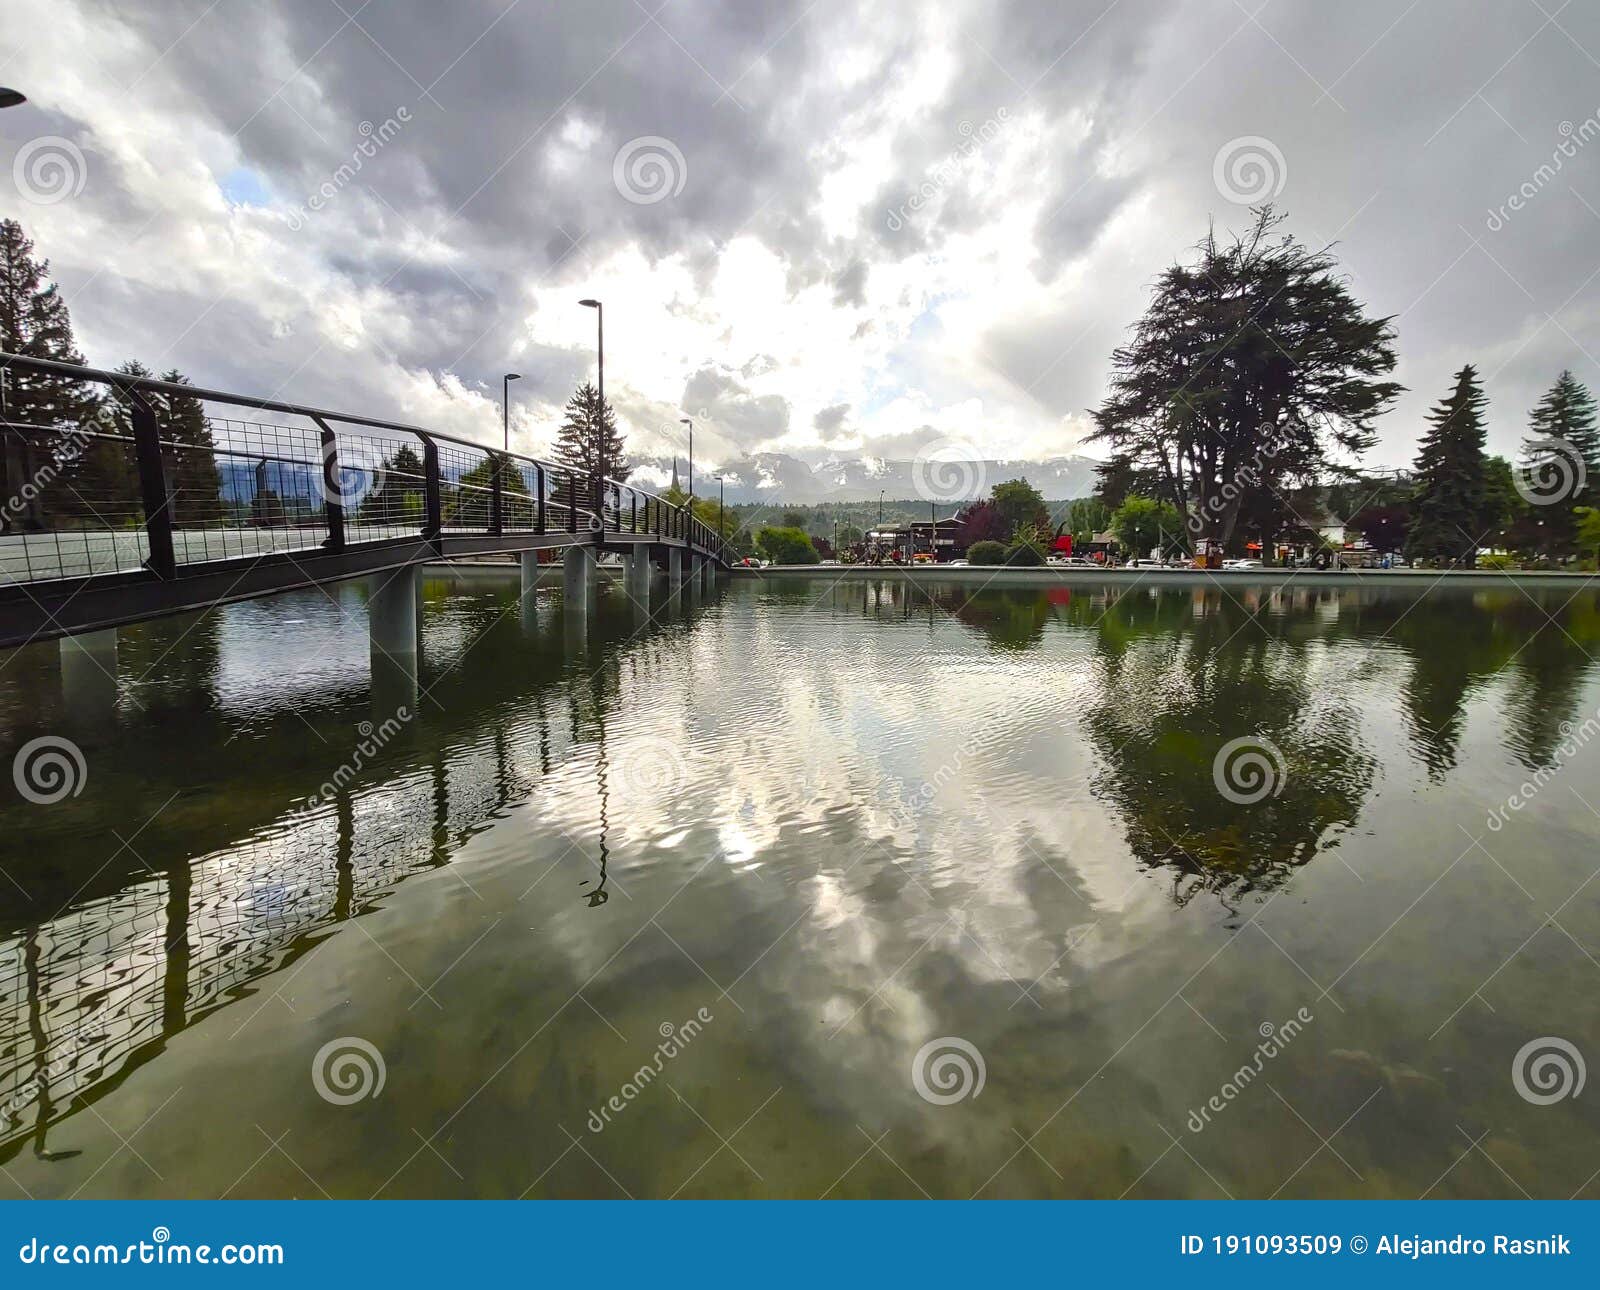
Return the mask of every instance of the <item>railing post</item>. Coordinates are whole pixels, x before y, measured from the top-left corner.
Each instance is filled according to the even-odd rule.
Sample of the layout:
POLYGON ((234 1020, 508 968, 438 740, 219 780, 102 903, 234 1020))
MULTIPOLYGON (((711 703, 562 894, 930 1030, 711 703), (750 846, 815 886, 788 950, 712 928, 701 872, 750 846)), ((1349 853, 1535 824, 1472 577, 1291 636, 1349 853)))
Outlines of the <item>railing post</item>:
POLYGON ((536 511, 536 534, 543 535, 546 531, 546 481, 543 467, 535 464, 535 473, 537 494, 536 511))
POLYGON ((638 493, 630 491, 631 512, 630 525, 630 532, 636 535, 639 531, 638 526, 638 493))
POLYGON ((425 510, 422 536, 425 540, 436 542, 442 537, 442 511, 439 454, 437 444, 430 438, 424 438, 424 492, 425 510))
POLYGON ((324 545, 331 547, 342 547, 345 543, 345 533, 342 478, 338 457, 336 434, 320 417, 311 417, 320 430, 322 465, 322 488, 328 533, 328 537, 324 545))
POLYGON ((573 533, 577 533, 576 505, 577 499, 577 479, 574 473, 568 472, 568 523, 566 531, 573 533))
POLYGON ((130 386, 125 388, 130 400, 132 426, 149 550, 147 565, 159 578, 173 578, 176 571, 176 558, 174 549, 170 493, 167 485, 155 413, 144 392, 130 386))
POLYGON ((491 453, 491 492, 490 501, 489 532, 494 535, 500 535, 503 531, 503 487, 502 480, 503 460, 500 455, 491 453))

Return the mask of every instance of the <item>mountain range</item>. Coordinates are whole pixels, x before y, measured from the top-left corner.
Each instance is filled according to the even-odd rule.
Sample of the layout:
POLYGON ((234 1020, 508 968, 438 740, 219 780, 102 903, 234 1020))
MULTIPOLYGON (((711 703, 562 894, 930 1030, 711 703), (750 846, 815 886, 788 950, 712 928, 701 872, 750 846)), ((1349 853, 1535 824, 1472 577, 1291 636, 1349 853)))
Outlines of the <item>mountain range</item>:
MULTIPOLYGON (((882 493, 891 501, 925 497, 942 502, 970 500, 984 496, 996 482, 1024 478, 1050 500, 1066 500, 1089 496, 1095 487, 1097 461, 1074 454, 1042 461, 1002 460, 917 462, 862 458, 832 460, 813 468, 796 456, 764 451, 719 467, 727 503, 776 502, 807 504, 822 502, 876 501, 882 493)), ((647 488, 670 480, 674 460, 669 457, 635 458, 638 482, 647 488)), ((696 492, 702 496, 716 496, 716 482, 703 467, 696 477, 696 492)), ((687 483, 687 459, 676 459, 680 482, 687 483)))

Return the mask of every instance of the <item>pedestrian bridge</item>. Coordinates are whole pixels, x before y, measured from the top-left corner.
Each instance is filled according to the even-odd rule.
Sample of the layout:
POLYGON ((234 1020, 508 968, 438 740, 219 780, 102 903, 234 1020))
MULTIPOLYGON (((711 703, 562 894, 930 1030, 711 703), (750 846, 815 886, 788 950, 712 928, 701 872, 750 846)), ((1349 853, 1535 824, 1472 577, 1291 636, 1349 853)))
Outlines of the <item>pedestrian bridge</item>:
POLYGON ((415 568, 430 561, 501 553, 521 555, 524 591, 536 581, 541 552, 562 551, 568 611, 587 612, 600 556, 611 551, 625 557, 627 595, 648 614, 654 573, 662 574, 667 598, 708 584, 729 562, 720 536, 682 507, 632 485, 405 424, 0 352, 0 389, 10 390, 7 407, 39 405, 21 395, 50 390, 59 417, 0 416, 6 487, 0 522, 0 647, 101 633, 125 624, 358 577, 371 577, 374 651, 404 652, 415 634, 415 568), (72 394, 100 400, 92 418, 75 411, 72 394))

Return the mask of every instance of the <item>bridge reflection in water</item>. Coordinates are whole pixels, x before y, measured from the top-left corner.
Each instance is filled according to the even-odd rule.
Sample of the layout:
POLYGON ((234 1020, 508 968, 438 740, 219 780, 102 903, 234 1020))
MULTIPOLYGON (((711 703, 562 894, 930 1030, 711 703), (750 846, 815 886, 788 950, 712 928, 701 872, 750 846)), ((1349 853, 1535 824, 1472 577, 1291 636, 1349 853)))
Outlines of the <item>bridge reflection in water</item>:
MULTIPOLYGON (((52 875, 0 910, 0 1164, 26 1150, 53 1160, 50 1126, 97 1101, 195 1022, 230 1005, 240 1008, 240 1028, 279 995, 261 994, 254 983, 294 964, 346 921, 373 911, 408 877, 446 866, 468 840, 528 798, 578 750, 593 758, 598 834, 549 862, 574 883, 579 908, 605 903, 610 784, 604 746, 606 719, 624 667, 636 669, 680 643, 693 618, 651 621, 642 631, 619 589, 602 593, 583 653, 567 654, 567 625, 553 592, 526 599, 519 617, 516 572, 500 578, 481 570, 464 580, 430 576, 427 592, 465 594, 470 611, 452 618, 432 643, 435 660, 415 726, 396 732, 376 774, 344 781, 333 762, 349 751, 348 720, 366 710, 358 691, 284 696, 267 729, 251 733, 259 761, 303 760, 286 785, 323 782, 330 791, 261 821, 239 840, 192 855, 132 833, 157 802, 130 821, 125 796, 138 793, 136 758, 94 757, 98 794, 68 827, 103 831, 111 857, 96 872, 52 875), (306 725, 345 730, 344 740, 309 740, 306 725), (326 764, 303 766, 308 741, 326 764), (152 870, 139 852, 173 857, 152 870), (458 667, 470 648, 475 672, 458 667)), ((200 622, 175 621, 147 627, 160 654, 179 647, 210 661, 209 673, 191 674, 188 700, 211 704, 219 684, 217 653, 200 622)), ((199 769, 216 749, 190 750, 191 782, 212 778, 199 769)), ((143 718, 126 732, 130 745, 155 734, 143 718)), ((49 845, 12 831, 27 852, 49 845)))

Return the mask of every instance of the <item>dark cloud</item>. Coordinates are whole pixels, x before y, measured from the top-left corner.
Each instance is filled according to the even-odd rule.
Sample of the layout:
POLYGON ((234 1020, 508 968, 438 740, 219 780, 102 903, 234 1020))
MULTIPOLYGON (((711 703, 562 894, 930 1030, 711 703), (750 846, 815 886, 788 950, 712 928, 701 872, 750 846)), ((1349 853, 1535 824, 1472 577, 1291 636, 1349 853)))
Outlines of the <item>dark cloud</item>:
POLYGON ((631 0, 540 7, 493 0, 346 6, 303 0, 217 7, 204 0, 57 0, 12 73, 29 77, 30 105, 0 114, 0 184, 23 142, 46 134, 76 140, 88 158, 90 181, 68 207, 9 200, 54 263, 93 359, 177 362, 201 379, 392 411, 436 382, 486 396, 473 413, 489 419, 500 372, 513 363, 527 375, 524 399, 556 405, 592 369, 586 320, 553 315, 551 300, 679 273, 689 283, 655 302, 662 321, 702 326, 696 360, 639 390, 619 348, 616 387, 641 426, 663 422, 684 369, 684 408, 705 409, 730 448, 755 450, 799 426, 821 444, 840 437, 849 410, 869 452, 890 457, 963 429, 933 412, 973 401, 1042 445, 1062 419, 1099 401, 1109 352, 1144 306, 1151 280, 1208 229, 1242 224, 1247 202, 1215 178, 1219 151, 1265 138, 1270 187, 1302 238, 1335 243, 1356 294, 1396 322, 1408 394, 1381 427, 1385 460, 1407 460, 1422 416, 1462 361, 1476 361, 1490 384, 1492 447, 1514 449, 1528 408, 1563 365, 1600 386, 1600 237, 1600 41, 1600 7, 1571 5, 1557 13, 1481 0, 1250 6, 1153 0, 808 6, 801 0, 640 7, 631 0), (775 264, 773 289, 725 271, 734 246, 754 241, 775 264), (72 26, 96 77, 69 76, 49 34, 72 26), (205 175, 267 198, 224 218, 205 175), (838 314, 786 332, 781 321, 819 297, 838 314), (903 401, 926 428, 876 424, 876 411, 903 401), (332 182, 336 191, 293 232, 283 219, 332 182), (594 281, 632 255, 627 283, 594 281), (733 338, 759 309, 753 340, 735 353, 733 338))

